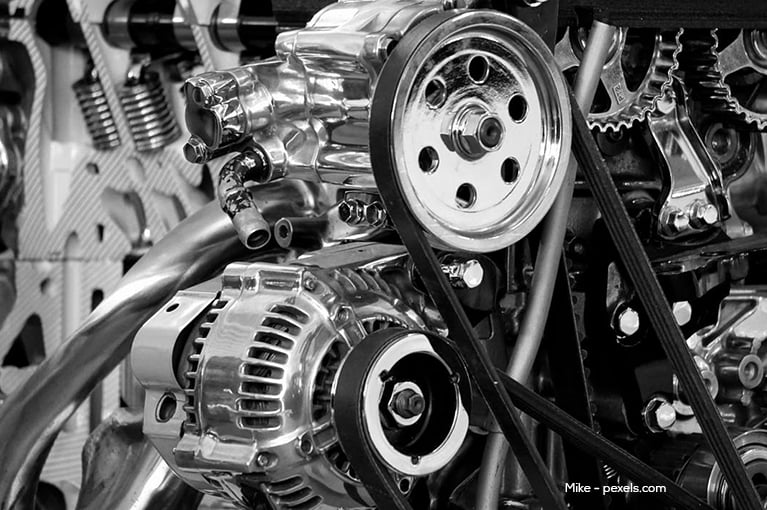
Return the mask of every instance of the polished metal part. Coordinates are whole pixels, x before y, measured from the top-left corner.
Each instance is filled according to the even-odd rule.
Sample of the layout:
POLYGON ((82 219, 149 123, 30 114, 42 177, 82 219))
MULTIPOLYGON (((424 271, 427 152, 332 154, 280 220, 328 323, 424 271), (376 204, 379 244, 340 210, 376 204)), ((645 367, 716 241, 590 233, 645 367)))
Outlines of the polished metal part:
POLYGON ((401 76, 390 125, 396 135, 392 152, 402 194, 420 225, 439 243, 451 249, 475 252, 487 252, 503 248, 525 236, 537 225, 550 208, 565 177, 570 145, 570 105, 566 102, 567 85, 545 44, 533 30, 516 20, 498 13, 488 14, 480 23, 470 24, 471 11, 450 20, 444 30, 414 51, 411 64, 401 76))
MULTIPOLYGON (((211 283, 176 294, 137 333, 131 360, 139 380, 147 389, 143 430, 178 475, 199 490, 229 498, 246 505, 241 479, 253 474, 261 477, 266 496, 277 509, 290 509, 298 497, 307 509, 356 508, 371 505, 360 483, 351 472, 336 438, 331 405, 336 372, 346 353, 373 331, 392 326, 421 329, 425 324, 376 274, 346 269, 322 269, 267 263, 232 263, 224 270, 220 285, 211 283), (174 363, 176 352, 185 352, 184 357, 174 363)), ((397 470, 400 474, 428 474, 437 468, 426 462, 417 472, 397 470)))
POLYGON ((663 164, 661 165, 668 181, 668 190, 659 206, 658 235, 668 239, 675 239, 709 230, 730 216, 728 201, 725 192, 721 171, 710 155, 689 117, 686 94, 680 81, 675 79, 673 87, 667 89, 667 94, 658 106, 658 111, 648 117, 649 130, 663 164))
POLYGON ((149 61, 140 56, 131 67, 119 95, 132 137, 137 151, 142 152, 157 150, 169 144, 181 136, 181 132, 173 112, 168 101, 164 87, 157 72, 149 69, 149 61))
MULTIPOLYGON (((28 502, 51 443, 67 419, 91 392, 98 382, 117 365, 129 349, 132 336, 146 319, 165 301, 178 290, 208 278, 223 265, 242 253, 230 221, 216 205, 212 204, 186 220, 153 247, 126 275, 115 292, 102 301, 81 327, 55 352, 40 365, 38 376, 30 378, 8 397, 0 414, 0 432, 6 440, 0 446, 0 456, 3 460, 0 470, 0 509, 23 508, 28 502)), ((315 203, 312 188, 303 183, 293 182, 260 188, 254 192, 266 218, 309 214, 315 203)))
MULTIPOLYGON (((717 510, 736 510, 734 499, 725 479, 714 457, 706 447, 702 446, 695 451, 682 469, 677 482, 717 510)), ((767 431, 758 429, 733 434, 733 441, 749 476, 761 487, 761 481, 767 478, 767 431)), ((767 506, 767 497, 761 492, 761 504, 767 506)))
MULTIPOLYGON (((752 405, 755 395, 762 395, 767 389, 765 382, 765 369, 761 358, 767 353, 767 346, 762 345, 767 338, 767 292, 764 288, 754 287, 735 288, 721 301, 717 323, 704 328, 688 338, 687 342, 704 379, 724 418, 730 421, 737 420, 738 424, 744 420, 745 409, 752 405), (728 419, 728 415, 732 415, 732 408, 739 408, 744 412, 732 419, 728 419)), ((755 400, 761 403, 761 397, 755 400)))
POLYGON ((186 120, 191 136, 206 146, 206 151, 198 150, 199 158, 233 150, 236 144, 251 138, 267 155, 275 175, 305 178, 361 189, 375 189, 369 158, 368 141, 368 116, 371 92, 374 88, 378 73, 390 51, 405 32, 423 18, 442 9, 442 2, 438 0, 417 1, 385 0, 380 2, 354 1, 333 3, 316 14, 305 28, 279 33, 275 46, 277 58, 229 70, 205 73, 188 80, 184 90, 187 100, 186 120))
POLYGON ((118 409, 92 433, 83 451, 84 461, 83 482, 76 508, 78 510, 148 510, 180 508, 194 510, 203 495, 177 477, 162 459, 156 449, 147 441, 142 432, 142 413, 126 409, 118 409))
MULTIPOLYGON (((424 335, 417 332, 412 332, 397 339, 380 352, 370 366, 365 367, 366 374, 363 384, 365 391, 362 404, 365 423, 371 440, 371 445, 385 465, 395 472, 413 476, 424 476, 437 471, 449 463, 458 452, 468 431, 469 417, 453 372, 424 335), (424 391, 416 382, 408 380, 392 383, 389 374, 399 373, 398 368, 416 362, 425 370, 431 364, 437 364, 440 368, 430 381, 432 392, 431 398, 442 394, 451 395, 452 408, 443 415, 426 416, 413 413, 410 417, 400 416, 395 419, 399 426, 411 426, 423 419, 444 421, 450 424, 441 437, 429 437, 428 441, 438 444, 421 455, 410 453, 396 439, 385 431, 386 418, 382 417, 382 396, 390 392, 395 399, 399 391, 410 392, 415 398, 424 391)), ((419 430, 429 430, 423 424, 419 430)))
POLYGON ((94 147, 100 150, 108 150, 121 145, 119 133, 109 106, 106 99, 103 87, 94 68, 72 86, 83 114, 87 127, 92 139, 94 147))
POLYGON ((246 181, 264 182, 263 176, 268 170, 268 164, 261 153, 256 151, 250 151, 238 155, 225 164, 219 175, 219 181, 217 192, 219 203, 222 209, 231 219, 236 232, 242 243, 250 249, 255 250, 265 246, 271 238, 271 228, 260 211, 250 191, 245 185, 246 181))
MULTIPOLYGON (((599 79, 609 99, 609 105, 591 111, 587 117, 589 127, 604 132, 616 132, 642 120, 655 109, 665 90, 671 84, 672 74, 678 67, 677 56, 681 48, 679 41, 682 31, 674 32, 659 31, 653 35, 651 54, 647 60, 642 79, 631 89, 627 82, 626 58, 633 58, 628 28, 622 27, 616 31, 611 42, 608 57, 599 74, 599 79)), ((555 47, 555 56, 558 64, 563 71, 573 70, 580 67, 586 41, 585 34, 580 30, 568 28, 555 47)))
POLYGON ((457 260, 451 261, 447 264, 442 264, 442 270, 446 275, 453 286, 457 288, 465 288, 472 289, 478 287, 482 282, 484 278, 484 269, 481 263, 477 259, 464 260, 466 261, 457 260))

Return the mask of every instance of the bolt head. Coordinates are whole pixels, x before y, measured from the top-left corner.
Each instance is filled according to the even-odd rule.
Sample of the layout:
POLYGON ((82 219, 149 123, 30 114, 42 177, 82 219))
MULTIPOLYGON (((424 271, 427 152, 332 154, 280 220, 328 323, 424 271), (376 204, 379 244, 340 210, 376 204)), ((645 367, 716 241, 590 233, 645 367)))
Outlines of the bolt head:
POLYGON ((689 323, 692 317, 692 307, 688 301, 681 301, 679 302, 675 302, 672 307, 673 314, 675 318, 678 325, 683 326, 689 323))
POLYGON ((484 276, 484 269, 480 262, 476 260, 468 260, 464 265, 462 278, 467 288, 473 289, 477 287, 482 283, 484 276))
POLYGON ((716 224, 719 220, 719 213, 715 205, 711 204, 707 204, 700 207, 697 214, 699 219, 703 223, 710 226, 716 224))
POLYGON ((619 333, 625 336, 631 336, 637 333, 640 327, 640 317, 637 311, 630 307, 626 307, 617 315, 617 328, 619 333))
POLYGON ((676 421, 676 411, 670 403, 664 402, 658 406, 654 413, 656 422, 659 428, 666 430, 673 426, 676 421))
POLYGON ((192 136, 183 147, 183 152, 186 159, 190 162, 196 164, 200 164, 209 160, 209 152, 207 147, 197 136, 192 136))
POLYGON ((671 234, 678 234, 684 232, 690 228, 690 217, 684 212, 675 208, 666 208, 661 215, 661 222, 664 229, 671 234))

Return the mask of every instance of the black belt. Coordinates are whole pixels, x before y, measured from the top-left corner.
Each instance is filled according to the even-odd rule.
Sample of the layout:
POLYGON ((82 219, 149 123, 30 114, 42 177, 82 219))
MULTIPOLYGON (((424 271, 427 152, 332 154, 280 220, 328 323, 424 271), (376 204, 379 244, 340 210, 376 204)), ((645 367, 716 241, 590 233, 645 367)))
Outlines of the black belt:
MULTIPOLYGON (((426 288, 448 326, 451 339, 463 356, 471 376, 515 454, 537 497, 546 509, 566 510, 565 502, 534 445, 524 429, 508 391, 526 412, 559 433, 577 448, 608 461, 614 468, 636 482, 667 485, 668 493, 655 495, 682 508, 710 508, 689 493, 551 404, 544 406, 540 396, 510 381, 496 370, 475 333, 455 293, 442 271, 439 262, 424 233, 401 196, 394 161, 394 141, 390 120, 400 76, 406 68, 414 45, 444 20, 444 16, 436 15, 423 21, 404 37, 387 61, 379 79, 371 111, 371 158, 378 188, 390 216, 426 288)), ((759 510, 758 497, 695 367, 641 244, 579 109, 574 107, 574 152, 589 183, 615 242, 668 356, 672 362, 740 507, 749 510, 759 510)), ((355 411, 339 417, 338 429, 344 431, 344 445, 357 472, 381 510, 406 510, 410 508, 387 469, 382 466, 369 441, 359 406, 353 406, 355 411)))

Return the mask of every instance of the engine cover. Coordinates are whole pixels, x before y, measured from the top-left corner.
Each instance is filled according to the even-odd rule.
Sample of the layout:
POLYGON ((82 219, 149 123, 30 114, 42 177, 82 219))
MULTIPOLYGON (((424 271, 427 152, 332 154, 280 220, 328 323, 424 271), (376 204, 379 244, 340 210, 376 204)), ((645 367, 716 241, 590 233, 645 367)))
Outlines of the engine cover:
MULTIPOLYGON (((339 366, 350 349, 374 331, 393 326, 424 330, 424 320, 397 297, 398 291, 373 272, 344 269, 323 269, 265 263, 234 263, 225 268, 219 291, 214 281, 179 293, 138 332, 131 357, 136 375, 147 390, 144 431, 178 475, 199 490, 231 498, 241 504, 253 506, 254 489, 261 489, 276 509, 368 508, 371 504, 338 442, 332 412, 333 387, 339 366)), ((445 445, 460 445, 468 426, 468 419, 460 420, 445 445)), ((392 471, 409 480, 401 486, 412 487, 409 476, 392 471)))

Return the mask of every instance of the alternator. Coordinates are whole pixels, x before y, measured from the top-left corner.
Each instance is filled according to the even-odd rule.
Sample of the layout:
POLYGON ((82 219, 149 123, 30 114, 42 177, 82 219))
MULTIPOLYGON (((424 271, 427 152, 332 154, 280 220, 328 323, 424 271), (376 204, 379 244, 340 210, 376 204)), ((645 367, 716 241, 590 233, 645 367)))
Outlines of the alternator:
MULTIPOLYGON (((255 507, 259 497, 266 497, 276 509, 368 508, 372 504, 338 441, 334 418, 334 395, 339 368, 350 351, 370 333, 389 327, 424 329, 423 319, 395 296, 399 293, 375 273, 358 270, 309 268, 296 265, 234 263, 224 271, 220 293, 209 284, 177 294, 138 332, 131 357, 136 375, 147 390, 144 431, 178 475, 199 490, 229 498, 247 507, 255 507)), ((374 408, 382 414, 370 420, 389 431, 375 447, 395 455, 397 430, 406 435, 409 427, 420 429, 437 419, 445 437, 430 438, 431 449, 418 466, 399 469, 395 462, 388 464, 404 492, 410 492, 415 477, 427 475, 445 466, 454 457, 468 429, 468 413, 457 389, 449 379, 428 391, 405 377, 386 394, 371 389, 371 399, 382 400, 374 408), (452 409, 430 408, 429 391, 444 395, 454 393, 452 409)), ((419 352, 437 364, 444 363, 436 352, 425 352, 416 335, 397 348, 403 357, 419 352)), ((397 363, 395 352, 386 360, 393 365, 397 363)))

